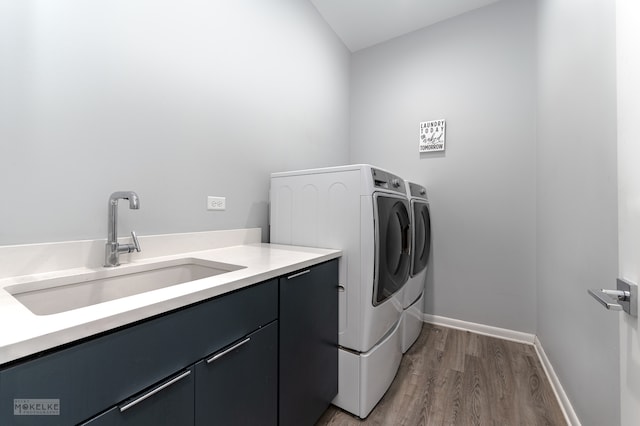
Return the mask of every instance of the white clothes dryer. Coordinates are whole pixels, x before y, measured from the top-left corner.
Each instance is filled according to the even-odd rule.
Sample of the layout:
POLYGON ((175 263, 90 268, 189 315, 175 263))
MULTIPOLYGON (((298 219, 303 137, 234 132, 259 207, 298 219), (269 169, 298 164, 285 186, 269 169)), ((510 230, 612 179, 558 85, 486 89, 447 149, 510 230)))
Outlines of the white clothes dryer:
POLYGON ((418 321, 418 312, 422 312, 422 299, 426 278, 427 265, 429 257, 431 244, 431 226, 429 205, 426 188, 415 183, 405 181, 407 191, 410 200, 411 222, 411 272, 407 283, 403 288, 401 297, 403 310, 402 333, 402 352, 405 353, 418 337, 422 328, 422 320, 418 321))
POLYGON ((366 417, 388 388, 396 374, 402 355, 400 322, 402 311, 400 292, 410 275, 410 212, 404 181, 393 173, 368 165, 343 166, 271 174, 270 239, 272 243, 341 249, 343 254, 340 260, 339 277, 339 393, 333 403, 362 418, 366 417))

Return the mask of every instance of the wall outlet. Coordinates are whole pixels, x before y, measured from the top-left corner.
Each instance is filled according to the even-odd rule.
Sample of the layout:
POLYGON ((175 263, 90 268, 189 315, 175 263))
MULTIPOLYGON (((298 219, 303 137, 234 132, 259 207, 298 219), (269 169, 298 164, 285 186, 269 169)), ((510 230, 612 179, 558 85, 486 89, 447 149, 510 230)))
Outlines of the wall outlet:
POLYGON ((226 198, 222 197, 208 196, 207 199, 207 210, 225 210, 226 208, 226 198))

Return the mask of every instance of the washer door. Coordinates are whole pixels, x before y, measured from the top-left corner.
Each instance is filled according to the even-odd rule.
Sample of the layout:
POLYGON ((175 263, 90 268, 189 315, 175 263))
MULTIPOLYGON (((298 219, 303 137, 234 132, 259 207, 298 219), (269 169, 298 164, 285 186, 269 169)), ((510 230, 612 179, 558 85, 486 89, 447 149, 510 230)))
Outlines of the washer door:
POLYGON ((416 201, 412 201, 413 236, 412 243, 412 267, 411 276, 414 276, 426 268, 429 256, 431 240, 430 235, 430 216, 429 207, 426 202, 416 201))
POLYGON ((374 290, 373 305, 375 306, 383 302, 400 289, 408 279, 411 265, 410 252, 410 230, 409 207, 406 199, 384 194, 374 194, 375 228, 376 259, 374 279, 374 290))

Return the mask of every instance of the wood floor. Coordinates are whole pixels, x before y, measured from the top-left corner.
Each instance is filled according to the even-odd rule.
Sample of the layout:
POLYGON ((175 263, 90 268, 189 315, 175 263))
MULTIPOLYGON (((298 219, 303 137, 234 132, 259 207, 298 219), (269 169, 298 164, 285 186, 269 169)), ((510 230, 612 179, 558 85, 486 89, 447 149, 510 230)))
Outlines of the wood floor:
POLYGON ((418 340, 405 355, 393 384, 365 421, 331 405, 316 425, 379 425, 383 426, 444 425, 494 425, 498 426, 535 425, 566 425, 563 415, 533 346, 522 344, 429 324, 425 324, 418 340))

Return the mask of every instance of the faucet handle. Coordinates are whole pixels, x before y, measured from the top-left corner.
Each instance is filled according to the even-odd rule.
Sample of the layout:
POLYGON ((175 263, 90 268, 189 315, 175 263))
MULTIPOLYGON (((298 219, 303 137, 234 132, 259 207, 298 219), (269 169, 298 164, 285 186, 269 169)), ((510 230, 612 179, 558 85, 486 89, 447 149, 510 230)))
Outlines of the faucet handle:
POLYGON ((133 242, 133 248, 134 248, 136 252, 140 252, 141 250, 139 242, 136 234, 134 230, 133 232, 132 230, 131 235, 133 242))

